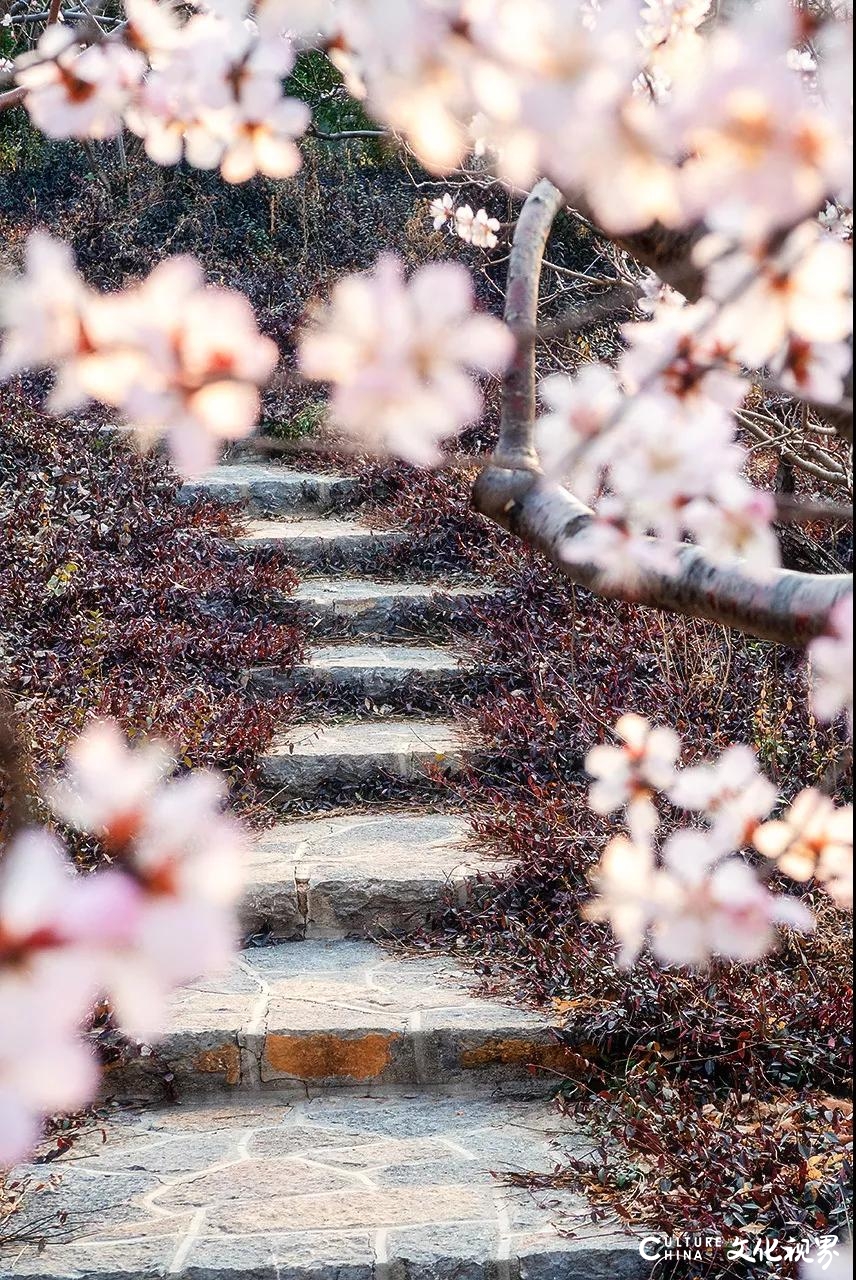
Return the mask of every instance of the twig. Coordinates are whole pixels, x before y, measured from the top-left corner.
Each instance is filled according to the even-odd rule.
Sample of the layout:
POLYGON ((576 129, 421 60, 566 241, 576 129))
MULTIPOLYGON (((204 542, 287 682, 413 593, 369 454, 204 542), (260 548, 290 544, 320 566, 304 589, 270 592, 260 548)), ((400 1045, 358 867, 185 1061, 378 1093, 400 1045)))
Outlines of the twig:
POLYGON ((33 806, 34 790, 32 785, 29 755, 20 719, 11 696, 5 691, 0 690, 0 781, 3 785, 0 815, 0 831, 8 841, 30 821, 33 806))

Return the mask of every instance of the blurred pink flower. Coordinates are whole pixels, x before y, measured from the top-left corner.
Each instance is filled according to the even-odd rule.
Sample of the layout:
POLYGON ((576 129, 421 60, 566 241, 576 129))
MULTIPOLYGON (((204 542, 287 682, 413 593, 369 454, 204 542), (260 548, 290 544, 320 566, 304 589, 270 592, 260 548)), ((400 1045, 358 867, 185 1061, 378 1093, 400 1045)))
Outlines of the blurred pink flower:
POLYGON ((623 744, 617 747, 604 744, 590 749, 585 760, 585 769, 595 780, 589 791, 588 805, 594 812, 606 815, 626 806, 629 826, 634 840, 641 844, 651 839, 659 820, 653 797, 654 793, 666 790, 674 780, 676 763, 681 749, 680 738, 674 730, 666 727, 652 727, 644 717, 628 712, 617 721, 614 731, 623 744))
POLYGON ((332 383, 331 421, 358 445, 391 453, 418 465, 429 465, 440 458, 439 445, 477 417, 483 400, 469 371, 500 373, 510 357, 514 342, 508 329, 493 317, 474 312, 470 275, 458 264, 445 263, 423 266, 405 283, 401 262, 386 254, 371 272, 346 277, 335 286, 328 306, 320 311, 301 339, 299 359, 303 376, 332 383))
POLYGON ((33 51, 22 55, 14 62, 16 83, 27 90, 25 105, 34 125, 49 137, 60 138, 102 139, 113 137, 122 129, 123 114, 142 80, 146 67, 144 58, 124 43, 115 42, 94 44, 82 49, 71 30, 58 23, 46 29, 33 51))
POLYGON ((853 596, 849 595, 837 604, 830 615, 827 633, 812 641, 807 650, 811 671, 813 705, 820 720, 831 721, 843 711, 847 714, 852 734, 853 726, 853 596))
POLYGON ((777 789, 760 770, 755 752, 747 745, 737 744, 726 749, 716 761, 686 768, 678 772, 669 790, 669 799, 677 807, 704 815, 711 825, 712 834, 719 848, 729 851, 743 847, 752 839, 757 823, 769 814, 778 797, 777 789))
POLYGON ((799 882, 804 882, 813 877, 818 879, 841 908, 853 909, 853 807, 849 805, 838 809, 830 798, 815 788, 807 788, 800 793, 782 819, 765 823, 754 832, 753 843, 762 854, 774 861, 782 873, 799 882))

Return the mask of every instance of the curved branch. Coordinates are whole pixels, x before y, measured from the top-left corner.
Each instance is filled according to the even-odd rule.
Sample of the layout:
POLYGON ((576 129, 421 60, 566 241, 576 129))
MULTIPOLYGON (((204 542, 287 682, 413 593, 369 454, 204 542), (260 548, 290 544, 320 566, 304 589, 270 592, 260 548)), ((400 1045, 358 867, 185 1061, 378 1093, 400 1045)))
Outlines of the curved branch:
POLYGON ((22 104, 26 95, 26 90, 22 88, 15 88, 0 93, 0 112, 18 105, 22 104))
POLYGON ((499 443, 493 459, 497 466, 537 471, 539 465, 533 439, 536 400, 535 351, 540 275, 545 247, 554 219, 564 203, 562 192, 547 179, 541 179, 526 198, 515 228, 509 260, 504 318, 516 339, 515 353, 504 378, 499 443))
POLYGON ((492 465, 481 472, 472 491, 474 508, 545 554, 564 576, 601 596, 704 619, 781 644, 800 647, 826 630, 828 615, 838 600, 853 591, 850 575, 816 575, 780 569, 761 582, 744 573, 738 563, 732 566, 714 564, 695 546, 680 543, 674 548, 677 567, 673 574, 639 568, 632 583, 607 582, 596 564, 568 562, 566 545, 582 535, 595 518, 593 512, 564 489, 524 470, 510 471, 492 465))

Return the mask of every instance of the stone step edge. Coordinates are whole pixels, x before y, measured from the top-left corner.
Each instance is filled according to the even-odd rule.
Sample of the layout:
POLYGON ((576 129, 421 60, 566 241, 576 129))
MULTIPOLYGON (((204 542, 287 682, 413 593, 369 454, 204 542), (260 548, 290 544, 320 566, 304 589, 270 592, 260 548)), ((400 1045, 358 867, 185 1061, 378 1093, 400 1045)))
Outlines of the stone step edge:
POLYGON ((363 875, 353 869, 360 864, 319 860, 316 864, 295 862, 283 877, 265 876, 261 869, 246 880, 240 912, 243 933, 247 936, 261 935, 288 940, 322 940, 389 937, 423 925, 442 906, 445 894, 462 909, 471 901, 473 886, 492 873, 502 871, 504 860, 460 861, 444 870, 431 868, 425 875, 415 875, 413 866, 398 875, 388 867, 373 874, 369 867, 363 875))
POLYGON ((325 1096, 334 1090, 368 1096, 384 1096, 393 1086, 405 1094, 426 1089, 459 1094, 525 1082, 535 1091, 554 1089, 558 1077, 571 1077, 580 1070, 581 1053, 557 1042, 551 1026, 525 1031, 513 1024, 503 1025, 499 1008, 496 1023, 480 1032, 441 1025, 425 1026, 425 1010, 412 1010, 403 1025, 357 1027, 329 1025, 322 1031, 273 1028, 255 1023, 232 1029, 183 1030, 160 1037, 152 1053, 140 1045, 140 1056, 111 1063, 104 1068, 101 1097, 123 1099, 151 1096, 152 1087, 168 1086, 177 1098, 199 1098, 226 1093, 325 1096))

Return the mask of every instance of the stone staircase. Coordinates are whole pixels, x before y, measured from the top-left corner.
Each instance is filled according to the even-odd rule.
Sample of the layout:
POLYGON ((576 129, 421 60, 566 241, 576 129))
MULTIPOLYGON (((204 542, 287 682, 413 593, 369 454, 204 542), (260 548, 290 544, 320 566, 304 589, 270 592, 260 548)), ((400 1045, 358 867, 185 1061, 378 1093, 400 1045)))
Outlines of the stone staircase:
MULTIPOLYGON (((454 649, 454 615, 488 586, 379 580, 371 575, 373 557, 406 537, 340 514, 356 487, 351 478, 298 472, 274 464, 225 465, 188 490, 242 506, 253 516, 239 547, 283 551, 304 575, 298 591, 281 605, 303 620, 311 640, 308 662, 292 673, 266 669, 248 675, 261 694, 285 687, 309 692, 319 704, 343 691, 385 706, 374 718, 349 719, 338 712, 283 731, 261 764, 273 801, 311 806, 317 793, 395 779, 398 802, 291 818, 259 834, 250 858, 242 921, 248 943, 228 973, 180 992, 157 1050, 110 1071, 105 1092, 114 1097, 148 1098, 148 1106, 113 1108, 106 1142, 94 1131, 50 1167, 50 1185, 15 1222, 45 1239, 39 1252, 24 1241, 0 1252, 0 1277, 251 1280, 612 1280, 648 1274, 634 1242, 613 1223, 593 1225, 586 1201, 566 1190, 530 1191, 516 1175, 552 1172, 568 1154, 583 1157, 590 1145, 549 1103, 549 1088, 571 1064, 547 1017, 481 993, 466 970, 444 957, 405 954, 376 941, 418 928, 448 895, 464 901, 497 863, 471 851, 466 819, 424 799, 443 795, 439 779, 461 766, 465 745, 455 719, 423 719, 395 700, 411 680, 448 697, 468 676, 454 649)), ((46 1178, 38 1166, 21 1174, 46 1178)))

